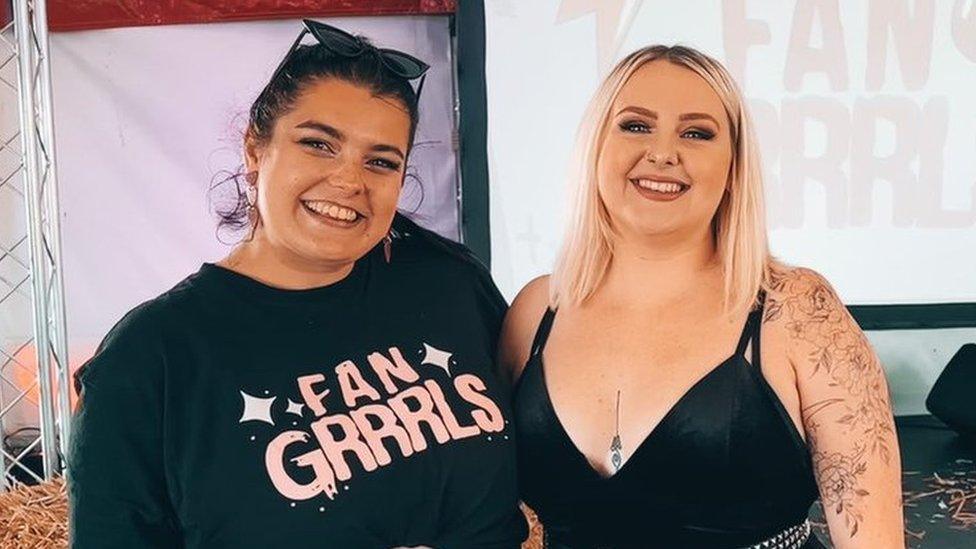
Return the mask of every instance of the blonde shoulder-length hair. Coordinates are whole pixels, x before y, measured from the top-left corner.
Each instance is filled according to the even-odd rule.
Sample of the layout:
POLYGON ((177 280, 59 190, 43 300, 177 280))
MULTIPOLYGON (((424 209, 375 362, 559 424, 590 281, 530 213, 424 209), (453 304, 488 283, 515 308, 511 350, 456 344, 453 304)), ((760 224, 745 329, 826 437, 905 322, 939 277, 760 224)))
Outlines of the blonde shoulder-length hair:
POLYGON ((712 222, 712 233, 724 275, 724 309, 729 312, 752 306, 761 289, 768 289, 774 260, 769 253, 765 222, 762 175, 757 143, 741 93, 727 70, 716 60, 691 47, 654 45, 637 50, 618 63, 604 80, 589 103, 578 131, 573 165, 569 176, 575 189, 568 227, 549 285, 551 307, 581 304, 593 295, 607 273, 613 254, 614 235, 606 207, 598 193, 596 170, 599 151, 606 136, 612 105, 628 79, 645 64, 662 59, 691 70, 701 76, 718 94, 730 122, 732 153, 728 192, 723 196, 712 222))

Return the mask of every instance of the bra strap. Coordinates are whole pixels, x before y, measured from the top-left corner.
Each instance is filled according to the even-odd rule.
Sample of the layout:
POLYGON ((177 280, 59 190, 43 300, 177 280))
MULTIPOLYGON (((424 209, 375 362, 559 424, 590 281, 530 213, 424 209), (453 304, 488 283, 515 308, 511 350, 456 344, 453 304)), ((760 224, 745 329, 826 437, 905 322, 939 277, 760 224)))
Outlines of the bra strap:
POLYGON ((760 290, 758 298, 758 306, 755 312, 756 316, 756 321, 753 328, 752 347, 752 359, 751 364, 757 367, 761 373, 760 352, 760 339, 764 315, 764 310, 766 295, 765 290, 760 290))
POLYGON ((547 307, 537 329, 531 348, 530 357, 534 357, 542 352, 546 344, 551 330, 555 315, 555 310, 547 307))
POLYGON ((745 324, 737 347, 736 354, 745 357, 745 352, 751 340, 752 344, 752 355, 751 364, 758 365, 759 353, 759 340, 761 329, 765 298, 765 292, 759 291, 757 308, 751 311, 745 324))

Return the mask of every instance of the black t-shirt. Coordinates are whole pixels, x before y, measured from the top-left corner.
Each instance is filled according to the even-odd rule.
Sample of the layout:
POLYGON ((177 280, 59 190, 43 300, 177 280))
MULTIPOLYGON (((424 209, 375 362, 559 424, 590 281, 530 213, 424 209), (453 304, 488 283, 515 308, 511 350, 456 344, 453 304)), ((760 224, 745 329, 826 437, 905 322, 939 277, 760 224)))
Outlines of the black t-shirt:
POLYGON ((75 548, 200 547, 388 547, 403 546, 513 548, 526 537, 526 525, 517 505, 514 438, 508 388, 496 374, 492 358, 506 304, 481 265, 432 237, 414 232, 395 239, 390 264, 377 248, 357 263, 349 277, 327 287, 296 291, 273 288, 210 263, 163 295, 134 309, 114 328, 76 378, 81 394, 69 459, 72 543, 75 548))

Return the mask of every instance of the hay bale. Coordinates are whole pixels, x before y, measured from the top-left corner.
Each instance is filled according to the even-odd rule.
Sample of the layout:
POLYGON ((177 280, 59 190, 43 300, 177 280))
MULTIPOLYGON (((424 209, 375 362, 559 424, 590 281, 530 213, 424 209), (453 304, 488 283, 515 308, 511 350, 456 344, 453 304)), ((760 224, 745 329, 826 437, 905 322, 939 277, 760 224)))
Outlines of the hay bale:
POLYGON ((521 508, 526 517, 529 527, 529 536, 522 545, 522 549, 543 549, 543 527, 534 511, 522 502, 521 508))
MULTIPOLYGON (((46 549, 67 547, 68 534, 67 519, 68 512, 67 499, 63 478, 59 478, 36 486, 22 486, 8 492, 0 493, 0 549, 46 549)), ((530 536, 523 545, 523 549, 540 549, 542 545, 542 526, 537 517, 528 507, 523 505, 522 508, 526 515, 530 526, 530 536)))
POLYGON ((43 549, 67 547, 68 533, 67 520, 68 512, 67 497, 63 479, 59 478, 34 486, 21 486, 7 492, 0 493, 0 548, 20 548, 43 549))

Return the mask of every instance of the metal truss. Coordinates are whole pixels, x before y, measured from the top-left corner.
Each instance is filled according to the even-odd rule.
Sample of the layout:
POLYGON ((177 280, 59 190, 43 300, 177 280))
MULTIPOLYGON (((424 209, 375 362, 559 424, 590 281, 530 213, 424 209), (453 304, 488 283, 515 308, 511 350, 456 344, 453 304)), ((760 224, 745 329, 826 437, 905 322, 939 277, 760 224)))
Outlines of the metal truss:
POLYGON ((61 473, 70 433, 70 390, 60 233, 46 5, 44 0, 13 0, 13 21, 0 30, 0 436, 0 490, 22 481, 38 482, 61 473), (11 106, 19 106, 16 117, 11 106))

